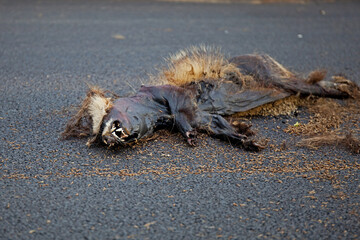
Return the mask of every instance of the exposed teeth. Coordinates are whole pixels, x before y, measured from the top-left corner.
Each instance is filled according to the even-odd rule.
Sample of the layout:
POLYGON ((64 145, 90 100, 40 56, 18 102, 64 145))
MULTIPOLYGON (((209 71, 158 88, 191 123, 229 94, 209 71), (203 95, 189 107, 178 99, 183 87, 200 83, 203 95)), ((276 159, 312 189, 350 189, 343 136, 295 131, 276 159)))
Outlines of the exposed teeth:
POLYGON ((116 128, 116 132, 120 132, 124 133, 123 129, 122 128, 118 128, 117 130, 116 128))
POLYGON ((115 130, 116 131, 111 134, 115 134, 115 132, 120 132, 121 134, 121 138, 120 138, 122 141, 122 138, 125 138, 129 136, 124 132, 123 128, 119 128, 115 130))
POLYGON ((112 132, 112 135, 118 140, 122 141, 122 142, 125 140, 117 136, 115 132, 112 132))

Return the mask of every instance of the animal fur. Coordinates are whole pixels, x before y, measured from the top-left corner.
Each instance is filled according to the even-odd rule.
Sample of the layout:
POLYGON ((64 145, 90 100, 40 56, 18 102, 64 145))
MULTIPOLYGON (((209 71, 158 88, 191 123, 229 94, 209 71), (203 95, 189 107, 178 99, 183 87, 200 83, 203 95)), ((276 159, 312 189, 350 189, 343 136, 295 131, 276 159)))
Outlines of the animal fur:
MULTIPOLYGON (((86 137, 90 135, 98 135, 100 128, 103 118, 107 113, 112 106, 112 102, 111 98, 104 97, 106 92, 97 87, 91 87, 88 92, 79 109, 76 115, 69 120, 63 133, 62 132, 62 137, 66 139, 72 137, 86 137)), ((89 140, 89 144, 94 140, 89 140)))
POLYGON ((88 146, 97 141, 111 146, 117 144, 126 145, 151 136, 160 127, 177 127, 191 147, 196 144, 196 131, 202 131, 219 138, 227 140, 248 150, 261 150, 264 146, 253 139, 249 125, 239 123, 232 125, 222 117, 226 116, 244 113, 258 109, 262 106, 276 106, 271 104, 280 100, 292 99, 296 96, 302 96, 315 95, 325 97, 356 97, 360 94, 359 86, 343 77, 336 77, 330 80, 325 80, 325 71, 313 71, 306 80, 291 72, 268 55, 247 55, 226 59, 218 48, 200 46, 182 50, 167 59, 167 66, 155 77, 162 85, 143 87, 133 96, 114 99, 105 97, 105 92, 95 87, 90 89, 78 112, 68 123, 62 135, 64 138, 89 136, 88 146))
POLYGON ((155 78, 161 79, 166 84, 170 84, 178 86, 183 86, 192 82, 196 82, 206 78, 221 79, 225 79, 232 76, 232 75, 241 81, 243 77, 238 68, 227 60, 221 52, 220 48, 203 46, 197 47, 194 46, 180 51, 166 59, 167 63, 167 67, 155 78))
POLYGON ((315 149, 319 148, 320 146, 327 145, 335 145, 342 146, 348 149, 352 152, 356 154, 360 154, 360 140, 355 137, 350 131, 349 133, 345 134, 343 134, 329 133, 317 136, 309 137, 302 140, 298 143, 298 146, 303 146, 315 149))

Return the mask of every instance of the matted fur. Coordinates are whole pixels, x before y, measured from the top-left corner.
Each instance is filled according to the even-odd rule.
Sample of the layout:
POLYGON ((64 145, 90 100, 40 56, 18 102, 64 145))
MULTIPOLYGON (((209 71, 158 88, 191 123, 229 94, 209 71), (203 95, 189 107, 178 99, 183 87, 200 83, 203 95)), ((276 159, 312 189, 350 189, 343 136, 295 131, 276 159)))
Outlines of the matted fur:
POLYGON ((300 141, 297 145, 299 146, 303 146, 315 149, 319 148, 320 146, 327 145, 338 145, 343 146, 347 148, 351 151, 356 154, 360 154, 360 140, 358 139, 350 132, 346 134, 338 134, 334 132, 333 132, 321 135, 307 138, 300 141))
POLYGON ((327 71, 325 70, 316 70, 312 72, 311 72, 306 80, 306 82, 310 84, 314 84, 319 82, 323 80, 324 79, 325 79, 327 71))
POLYGON ((157 78, 161 80, 165 83, 174 84, 172 85, 182 86, 192 82, 200 81, 206 78, 221 79, 227 78, 227 74, 231 74, 242 81, 242 75, 237 67, 228 61, 221 52, 220 48, 206 46, 200 45, 202 46, 194 46, 180 51, 166 59, 167 64, 167 68, 163 69, 157 78))
POLYGON ((269 116, 290 115, 294 113, 300 106, 306 105, 306 103, 310 100, 302 98, 301 98, 297 95, 293 95, 279 100, 259 106, 247 111, 243 112, 236 113, 232 116, 237 117, 262 116, 269 116))
MULTIPOLYGON (((69 120, 63 133, 62 132, 62 137, 66 139, 72 137, 85 137, 90 135, 94 135, 96 136, 99 132, 100 128, 103 118, 107 113, 112 106, 112 99, 105 97, 105 91, 103 91, 97 87, 91 87, 88 92, 79 109, 76 115, 69 120)), ((90 144, 92 141, 90 139, 90 144)))

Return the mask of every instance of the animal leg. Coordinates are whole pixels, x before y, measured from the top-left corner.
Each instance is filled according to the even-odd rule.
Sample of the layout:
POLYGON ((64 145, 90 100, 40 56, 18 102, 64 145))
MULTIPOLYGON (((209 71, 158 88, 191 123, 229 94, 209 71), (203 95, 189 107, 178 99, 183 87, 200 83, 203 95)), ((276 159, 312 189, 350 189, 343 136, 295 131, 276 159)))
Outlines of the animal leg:
POLYGON ((203 113, 201 117, 201 121, 199 129, 208 133, 209 134, 221 139, 230 141, 230 142, 240 146, 247 150, 254 151, 258 151, 266 147, 262 145, 249 138, 244 134, 238 133, 232 125, 228 122, 221 116, 216 114, 211 114, 203 113))
POLYGON ((230 62, 234 64, 239 68, 241 73, 252 76, 257 85, 270 88, 275 88, 280 89, 292 94, 313 95, 324 97, 332 97, 339 98, 353 96, 349 91, 349 89, 353 89, 355 84, 348 80, 344 81, 344 78, 340 79, 339 77, 333 77, 333 79, 325 79, 326 71, 315 71, 311 73, 307 79, 302 78, 289 71, 283 66, 268 55, 245 55, 230 59, 230 62))
POLYGON ((156 87, 142 87, 141 92, 149 92, 153 96, 153 100, 162 105, 167 109, 167 114, 173 119, 173 123, 181 133, 186 139, 187 143, 191 146, 196 146, 196 130, 194 129, 196 126, 196 119, 198 110, 192 95, 191 96, 191 92, 183 88, 167 85, 156 87))
POLYGON ((177 128, 180 132, 185 138, 187 142, 190 146, 195 146, 196 144, 196 134, 197 136, 196 130, 192 127, 188 118, 187 119, 187 115, 180 112, 176 112, 178 113, 174 114, 174 118, 175 124, 177 128))

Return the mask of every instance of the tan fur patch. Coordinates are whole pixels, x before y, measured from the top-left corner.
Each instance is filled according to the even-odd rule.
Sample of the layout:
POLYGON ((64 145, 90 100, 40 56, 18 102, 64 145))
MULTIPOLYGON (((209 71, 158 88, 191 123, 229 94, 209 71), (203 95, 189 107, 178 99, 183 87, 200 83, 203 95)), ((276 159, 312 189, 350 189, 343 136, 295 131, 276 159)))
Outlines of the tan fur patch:
POLYGON ((163 69, 157 77, 159 79, 164 83, 166 83, 181 86, 195 81, 199 81, 208 78, 212 78, 216 79, 225 78, 229 74, 235 74, 236 78, 242 79, 242 75, 236 66, 228 62, 228 61, 221 52, 219 48, 205 46, 193 47, 183 50, 182 50, 166 59, 167 63, 167 68, 163 69))
POLYGON ((103 118, 106 114, 108 110, 112 107, 112 102, 111 98, 105 98, 105 92, 97 87, 91 87, 89 90, 78 111, 68 122, 62 136, 65 139, 72 137, 85 137, 91 135, 97 135, 100 129, 101 123, 103 118))
POLYGON ((88 111, 92 119, 92 128, 93 134, 98 134, 101 124, 103 117, 107 114, 107 110, 111 107, 111 102, 109 98, 106 98, 102 96, 96 95, 95 95, 90 98, 90 103, 88 107, 88 111))

